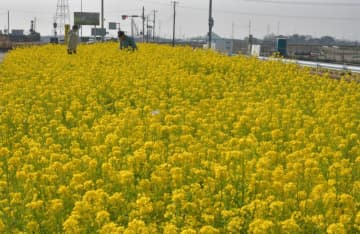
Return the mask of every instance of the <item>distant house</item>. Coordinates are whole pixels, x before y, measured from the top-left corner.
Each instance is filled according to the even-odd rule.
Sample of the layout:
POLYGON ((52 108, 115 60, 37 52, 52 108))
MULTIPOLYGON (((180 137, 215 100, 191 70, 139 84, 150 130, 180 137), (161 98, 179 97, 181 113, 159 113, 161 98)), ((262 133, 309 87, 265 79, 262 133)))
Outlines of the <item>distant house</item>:
POLYGON ((233 53, 233 40, 231 39, 216 39, 212 44, 212 49, 216 50, 217 51, 228 55, 232 55, 233 53))
MULTIPOLYGON (((233 53, 233 40, 220 37, 218 34, 214 33, 212 33, 212 37, 211 48, 217 51, 225 54, 232 55, 233 53)), ((204 36, 202 37, 192 38, 192 40, 201 40, 205 42, 207 44, 204 44, 204 48, 208 48, 208 36, 204 36)))

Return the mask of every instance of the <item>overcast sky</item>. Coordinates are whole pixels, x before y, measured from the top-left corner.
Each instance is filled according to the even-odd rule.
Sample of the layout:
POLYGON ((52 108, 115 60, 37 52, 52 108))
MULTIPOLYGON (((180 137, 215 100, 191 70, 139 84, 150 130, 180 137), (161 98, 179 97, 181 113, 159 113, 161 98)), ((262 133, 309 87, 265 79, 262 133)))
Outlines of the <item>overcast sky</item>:
MULTIPOLYGON (((277 34, 288 35, 296 33, 310 35, 317 37, 328 35, 341 39, 360 40, 360 18, 359 14, 360 6, 360 0, 238 0, 213 0, 213 15, 215 22, 213 30, 218 34, 225 37, 243 38, 249 34, 249 21, 251 21, 251 33, 256 37, 262 37, 269 32, 277 34)), ((58 0, 0 0, 0 29, 7 28, 7 11, 10 10, 10 29, 30 29, 30 21, 36 17, 36 29, 43 35, 52 35, 52 25, 58 0)), ((172 20, 173 8, 170 0, 104 0, 105 10, 105 26, 110 22, 120 22, 123 30, 130 31, 130 21, 121 19, 121 14, 141 14, 142 7, 145 7, 146 15, 153 15, 152 11, 157 9, 156 33, 170 38, 172 34, 172 20)), ((176 21, 177 19, 176 34, 178 38, 206 35, 208 28, 208 14, 209 0, 178 0, 176 21)), ((100 12, 101 0, 72 0, 68 0, 71 16, 71 25, 73 21, 73 11, 80 11, 82 1, 83 11, 92 12, 100 12)), ((84 29, 84 34, 90 34, 90 26, 84 29)), ((141 22, 138 18, 137 23, 140 28, 141 22)), ((113 36, 116 32, 110 32, 113 36)))

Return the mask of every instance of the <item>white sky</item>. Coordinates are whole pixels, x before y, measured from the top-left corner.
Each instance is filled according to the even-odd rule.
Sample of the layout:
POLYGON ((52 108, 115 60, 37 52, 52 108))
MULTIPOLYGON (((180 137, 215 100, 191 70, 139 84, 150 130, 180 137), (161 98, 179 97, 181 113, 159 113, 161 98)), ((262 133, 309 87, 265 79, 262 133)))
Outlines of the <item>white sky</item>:
MULTIPOLYGON (((243 38, 249 34, 249 21, 251 21, 251 32, 256 37, 262 37, 268 32, 279 33, 283 35, 288 35, 296 33, 310 35, 317 37, 328 35, 341 39, 360 40, 360 32, 359 28, 360 18, 359 12, 360 0, 239 0, 213 0, 215 26, 212 31, 225 37, 243 38)), ((0 29, 7 28, 7 11, 10 10, 10 29, 24 29, 28 31, 30 27, 30 21, 36 17, 36 29, 43 35, 52 35, 52 25, 58 0, 0 0, 0 29)), ((157 22, 156 31, 162 36, 170 38, 172 34, 172 17, 173 9, 170 0, 104 0, 105 16, 105 26, 110 22, 120 22, 123 30, 130 31, 130 21, 121 19, 121 14, 141 14, 142 6, 145 7, 146 15, 150 13, 152 21, 152 10, 157 10, 157 22)), ((208 14, 209 0, 178 0, 176 34, 178 38, 206 35, 208 28, 208 14)), ((71 14, 71 25, 73 21, 72 12, 81 10, 81 1, 83 5, 83 11, 94 12, 100 12, 101 0, 72 0, 68 0, 71 14)), ((90 26, 83 30, 84 35, 90 34, 90 26)), ((138 18, 137 23, 140 29, 141 22, 138 18)), ((115 31, 110 33, 115 36, 115 31)))

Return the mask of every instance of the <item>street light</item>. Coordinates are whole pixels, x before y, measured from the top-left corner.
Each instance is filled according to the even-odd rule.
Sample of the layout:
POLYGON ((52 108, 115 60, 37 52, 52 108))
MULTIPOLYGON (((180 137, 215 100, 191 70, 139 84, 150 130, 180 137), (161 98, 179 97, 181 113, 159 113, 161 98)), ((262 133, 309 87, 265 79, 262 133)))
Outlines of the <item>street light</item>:
MULTIPOLYGON (((81 1, 81 16, 83 12, 83 4, 82 0, 81 1)), ((81 39, 83 35, 82 26, 82 25, 80 26, 81 30, 81 39)))
POLYGON ((142 17, 139 15, 121 15, 123 21, 124 20, 125 20, 129 18, 131 19, 131 36, 134 37, 134 23, 135 25, 134 21, 134 18, 142 17))

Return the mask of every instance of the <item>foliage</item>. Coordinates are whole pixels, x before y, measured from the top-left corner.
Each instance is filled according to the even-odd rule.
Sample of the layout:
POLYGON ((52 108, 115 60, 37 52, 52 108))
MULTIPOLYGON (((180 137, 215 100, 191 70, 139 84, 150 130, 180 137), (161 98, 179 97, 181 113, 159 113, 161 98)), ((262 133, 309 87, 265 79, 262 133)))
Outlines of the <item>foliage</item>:
POLYGON ((265 62, 239 56, 229 57, 209 51, 153 45, 140 45, 137 52, 119 51, 115 43, 79 46, 77 55, 67 56, 65 47, 57 45, 18 49, 11 52, 0 66, 0 233, 255 233, 360 233, 360 148, 359 144, 360 122, 360 86, 357 82, 338 81, 310 74, 308 70, 274 61, 265 62))

